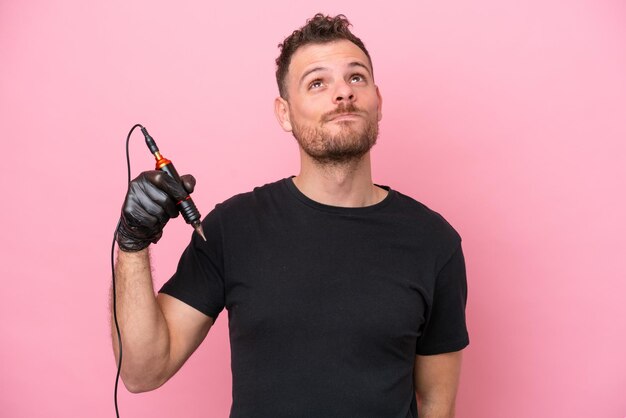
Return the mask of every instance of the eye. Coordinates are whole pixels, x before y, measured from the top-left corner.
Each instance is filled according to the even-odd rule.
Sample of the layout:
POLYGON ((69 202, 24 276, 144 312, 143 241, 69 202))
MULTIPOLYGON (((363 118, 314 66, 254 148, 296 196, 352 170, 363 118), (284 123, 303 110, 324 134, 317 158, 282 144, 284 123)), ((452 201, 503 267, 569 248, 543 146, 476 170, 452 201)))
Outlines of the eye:
POLYGON ((322 80, 317 79, 317 80, 312 81, 308 86, 309 90, 312 89, 318 89, 323 86, 322 80))
POLYGON ((363 75, 359 74, 355 74, 350 77, 350 81, 353 82, 357 83, 360 82, 365 81, 365 79, 363 75))

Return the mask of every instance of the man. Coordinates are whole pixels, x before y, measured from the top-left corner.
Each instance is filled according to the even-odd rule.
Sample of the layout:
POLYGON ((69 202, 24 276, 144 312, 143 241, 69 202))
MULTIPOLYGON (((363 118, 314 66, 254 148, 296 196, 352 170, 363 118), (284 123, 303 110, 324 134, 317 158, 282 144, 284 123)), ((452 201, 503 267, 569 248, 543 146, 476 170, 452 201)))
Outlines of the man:
MULTIPOLYGON (((118 316, 122 330, 124 357, 121 374, 126 387, 133 393, 155 389, 168 380, 197 348, 224 307, 228 310, 233 376, 232 417, 344 417, 416 417, 419 402, 420 417, 453 417, 461 362, 461 350, 469 343, 465 323, 466 279, 460 236, 443 218, 420 203, 390 188, 371 183, 370 148, 375 144, 382 115, 382 97, 374 81, 372 63, 364 44, 349 31, 349 23, 342 14, 333 18, 318 14, 284 41, 276 66, 280 96, 275 101, 275 112, 282 129, 293 134, 299 144, 301 167, 299 174, 234 197, 217 206, 203 221, 207 243, 196 233, 181 258, 177 271, 154 298, 147 246, 158 240, 168 219, 177 215, 175 204, 187 191, 161 172, 145 172, 132 182, 124 206, 118 236, 118 316)), ((184 188, 191 193, 195 181, 189 176, 183 179, 184 188)))

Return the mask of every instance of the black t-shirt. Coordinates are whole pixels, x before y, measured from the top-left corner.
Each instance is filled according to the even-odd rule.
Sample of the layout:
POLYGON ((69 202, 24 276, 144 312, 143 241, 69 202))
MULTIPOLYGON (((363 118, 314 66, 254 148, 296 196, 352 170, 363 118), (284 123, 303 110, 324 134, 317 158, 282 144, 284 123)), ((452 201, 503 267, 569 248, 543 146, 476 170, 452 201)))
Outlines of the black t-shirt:
POLYGON ((181 258, 176 272, 160 291, 175 297, 216 320, 224 306, 228 312, 233 380, 231 418, 366 417, 404 418, 417 416, 413 376, 415 354, 428 355, 460 350, 469 343, 465 322, 466 276, 460 236, 440 215, 413 199, 386 187, 389 192, 384 200, 373 206, 354 208, 328 206, 309 199, 296 188, 290 177, 234 197, 217 206, 203 221, 207 243, 195 234, 181 258))

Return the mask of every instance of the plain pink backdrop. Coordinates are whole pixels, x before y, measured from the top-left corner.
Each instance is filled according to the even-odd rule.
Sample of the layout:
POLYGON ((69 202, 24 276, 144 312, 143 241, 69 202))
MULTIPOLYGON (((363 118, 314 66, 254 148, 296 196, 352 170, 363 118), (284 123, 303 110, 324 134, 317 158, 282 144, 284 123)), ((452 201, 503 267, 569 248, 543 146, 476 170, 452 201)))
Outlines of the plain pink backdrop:
MULTIPOLYGON (((458 418, 586 417, 626 417, 626 276, 625 272, 626 194, 626 4, 617 0, 502 0, 373 2, 321 0, 313 6, 286 2, 33 1, 0 1, 0 131, 2 159, 1 271, 3 296, 0 306, 0 414, 4 417, 113 417, 113 387, 115 372, 108 327, 109 250, 125 189, 124 138, 133 123, 144 123, 181 173, 192 172, 198 181, 194 199, 204 214, 229 196, 298 172, 296 142, 280 129, 273 116, 274 66, 278 42, 318 11, 347 14, 373 56, 376 79, 384 99, 380 139, 373 153, 375 181, 409 194, 445 216, 463 236, 470 292, 467 311, 471 342, 465 353, 458 405, 458 418)), ((196 354, 170 382, 155 392, 137 395, 119 390, 122 417, 227 417, 231 400, 227 315, 222 316, 196 354)), ((153 251, 156 287, 168 279, 190 235, 190 227, 176 219, 153 251)), ((135 174, 154 165, 139 133, 132 138, 131 157, 135 174)))

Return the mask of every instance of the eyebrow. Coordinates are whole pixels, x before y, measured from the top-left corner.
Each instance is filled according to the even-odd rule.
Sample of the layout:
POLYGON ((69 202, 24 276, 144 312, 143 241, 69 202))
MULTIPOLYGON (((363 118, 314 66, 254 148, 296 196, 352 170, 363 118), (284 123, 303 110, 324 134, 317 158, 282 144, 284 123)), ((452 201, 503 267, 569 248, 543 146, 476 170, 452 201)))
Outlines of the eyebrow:
POLYGON ((364 64, 358 61, 354 61, 349 64, 349 67, 361 67, 364 69, 371 75, 370 69, 364 64))
MULTIPOLYGON (((330 70, 326 67, 315 67, 305 72, 300 79, 299 85, 302 85, 303 82, 307 76, 314 72, 319 71, 321 71, 330 70)), ((371 73, 368 67, 364 64, 358 61, 354 61, 350 63, 349 62, 348 67, 352 68, 353 67, 360 67, 366 70, 371 77, 371 73)))

